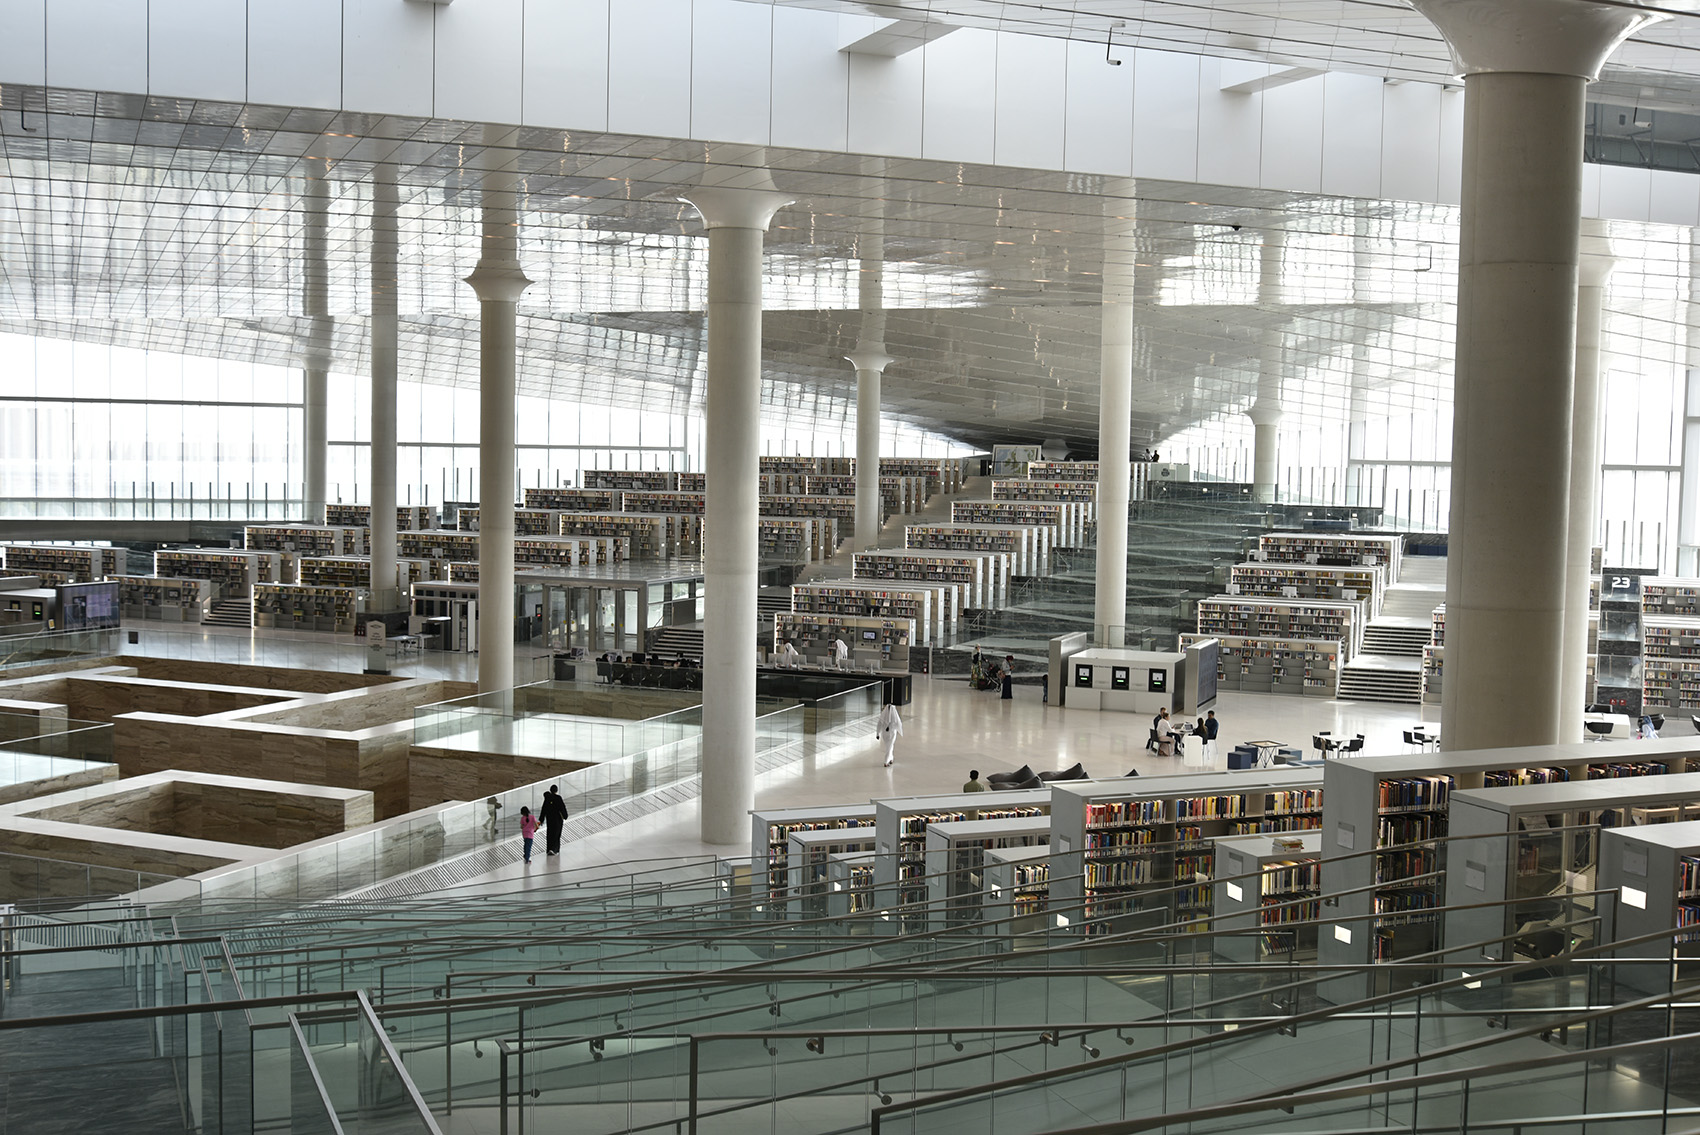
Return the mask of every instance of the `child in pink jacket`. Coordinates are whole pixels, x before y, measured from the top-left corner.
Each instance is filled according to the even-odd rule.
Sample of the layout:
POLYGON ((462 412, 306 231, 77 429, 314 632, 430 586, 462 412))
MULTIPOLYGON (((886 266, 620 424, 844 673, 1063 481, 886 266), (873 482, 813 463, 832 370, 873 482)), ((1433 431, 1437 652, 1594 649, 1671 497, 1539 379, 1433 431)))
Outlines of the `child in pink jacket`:
POLYGON ((529 808, 522 806, 520 817, 520 825, 523 842, 524 862, 530 863, 534 839, 539 825, 536 816, 532 814, 529 808))

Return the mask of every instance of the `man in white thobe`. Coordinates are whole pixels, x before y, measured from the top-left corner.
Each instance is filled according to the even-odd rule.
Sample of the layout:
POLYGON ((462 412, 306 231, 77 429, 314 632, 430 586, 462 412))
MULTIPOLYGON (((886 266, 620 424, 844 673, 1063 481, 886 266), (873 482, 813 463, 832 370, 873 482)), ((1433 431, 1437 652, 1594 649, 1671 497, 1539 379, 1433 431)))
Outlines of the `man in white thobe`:
POLYGON ((884 765, 889 768, 894 762, 894 752, 897 739, 903 733, 903 726, 895 705, 887 703, 879 717, 877 727, 877 736, 883 741, 885 753, 884 765))

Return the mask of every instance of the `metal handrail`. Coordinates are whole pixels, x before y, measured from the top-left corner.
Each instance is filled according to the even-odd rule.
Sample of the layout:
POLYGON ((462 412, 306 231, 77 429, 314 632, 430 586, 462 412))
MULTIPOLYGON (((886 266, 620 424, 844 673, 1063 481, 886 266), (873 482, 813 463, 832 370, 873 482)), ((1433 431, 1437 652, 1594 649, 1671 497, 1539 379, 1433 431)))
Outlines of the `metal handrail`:
POLYGON ((335 1108, 332 1104, 329 1095, 299 1024, 294 1014, 290 1014, 286 1020, 294 1041, 302 1054, 311 1083, 334 1135, 343 1135, 343 1129, 335 1108))
POLYGON ((429 1135, 443 1135, 417 1087, 408 1073, 399 1054, 364 991, 356 991, 359 1011, 373 1032, 385 1055, 405 1089, 409 1099, 429 1135))

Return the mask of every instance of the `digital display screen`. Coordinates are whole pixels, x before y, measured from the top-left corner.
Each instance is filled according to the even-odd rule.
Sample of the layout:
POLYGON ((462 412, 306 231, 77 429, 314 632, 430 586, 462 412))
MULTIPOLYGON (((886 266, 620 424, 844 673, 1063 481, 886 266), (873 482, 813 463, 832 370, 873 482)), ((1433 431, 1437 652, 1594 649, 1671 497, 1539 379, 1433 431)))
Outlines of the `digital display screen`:
POLYGON ((1080 664, 1075 666, 1075 686, 1079 688, 1091 688, 1093 684, 1093 667, 1089 664, 1080 664))
POLYGON ((1124 691, 1130 689, 1130 667, 1112 667, 1112 690, 1119 690, 1124 691))
POLYGON ((871 630, 864 630, 862 633, 862 637, 864 641, 875 641, 878 636, 878 632, 871 630))
POLYGON ((1163 693, 1167 691, 1167 670, 1163 668, 1153 668, 1148 670, 1148 678, 1147 691, 1154 693, 1163 693))

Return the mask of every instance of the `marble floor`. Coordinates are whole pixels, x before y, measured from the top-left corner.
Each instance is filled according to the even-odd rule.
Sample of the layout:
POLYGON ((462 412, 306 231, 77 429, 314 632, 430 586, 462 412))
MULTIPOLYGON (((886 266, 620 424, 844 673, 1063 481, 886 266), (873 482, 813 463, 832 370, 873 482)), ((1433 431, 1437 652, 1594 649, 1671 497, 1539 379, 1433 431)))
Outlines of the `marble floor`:
MULTIPOLYGON (((877 798, 957 792, 973 768, 985 773, 1013 770, 1025 763, 1036 769, 1065 769, 1079 761, 1091 775, 1118 776, 1136 768, 1142 775, 1206 772, 1195 743, 1180 757, 1163 758, 1145 750, 1150 719, 1141 715, 1055 707, 1042 703, 1038 686, 1016 686, 1012 700, 1002 700, 995 691, 974 691, 961 678, 916 676, 914 702, 902 712, 904 727, 893 768, 882 767, 881 744, 871 737, 757 777, 756 806, 762 809, 865 801, 877 798)), ((1222 727, 1217 750, 1223 755, 1242 739, 1277 740, 1307 749, 1312 733, 1365 734, 1365 755, 1406 753, 1401 732, 1420 722, 1438 723, 1439 708, 1300 698, 1287 695, 1223 693, 1215 708, 1222 727)), ((700 840, 698 803, 692 799, 568 845, 558 857, 505 867, 471 883, 533 879, 546 886, 557 872, 672 857, 749 855, 748 847, 707 845, 700 840)))

